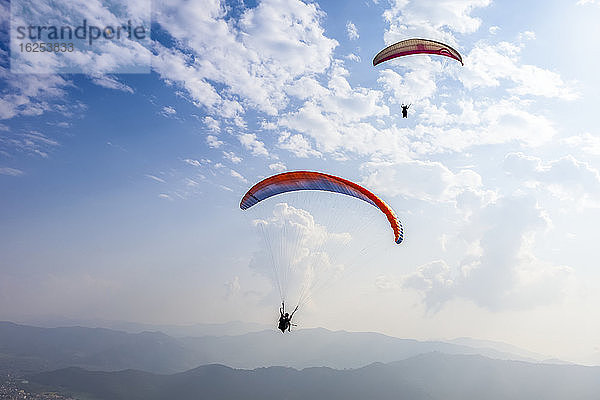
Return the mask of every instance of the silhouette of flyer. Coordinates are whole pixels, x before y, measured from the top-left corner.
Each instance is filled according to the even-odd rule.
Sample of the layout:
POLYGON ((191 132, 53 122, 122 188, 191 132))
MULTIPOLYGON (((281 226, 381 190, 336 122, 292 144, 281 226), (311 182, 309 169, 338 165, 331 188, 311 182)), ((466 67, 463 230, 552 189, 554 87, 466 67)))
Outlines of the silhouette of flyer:
POLYGON ((10 51, 11 73, 84 73, 94 75, 100 75, 110 73, 149 73, 151 62, 151 0, 73 0, 65 1, 41 0, 33 2, 29 0, 11 0, 10 51))

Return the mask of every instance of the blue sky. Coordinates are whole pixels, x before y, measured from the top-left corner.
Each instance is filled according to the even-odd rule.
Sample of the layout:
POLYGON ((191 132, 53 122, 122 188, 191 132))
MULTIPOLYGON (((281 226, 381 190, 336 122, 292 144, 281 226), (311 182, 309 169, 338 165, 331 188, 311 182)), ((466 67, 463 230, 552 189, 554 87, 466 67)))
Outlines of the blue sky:
MULTIPOLYGON (((488 0, 312 2, 289 0, 235 2, 167 0, 152 3, 152 39, 143 45, 120 48, 101 42, 95 50, 106 59, 79 52, 69 61, 82 71, 76 74, 31 73, 40 59, 28 58, 19 71, 9 63, 9 8, 3 4, 0 116, 0 273, 0 319, 23 321, 54 317, 91 318, 179 324, 241 320, 270 323, 276 306, 271 283, 249 266, 261 242, 238 206, 240 198, 254 182, 279 171, 305 169, 329 172, 364 184, 390 203, 406 227, 406 242, 369 268, 318 295, 302 316, 303 325, 336 329, 377 331, 397 336, 424 339, 466 336, 510 342, 549 355, 586 363, 600 363, 599 282, 595 237, 600 217, 600 139, 597 125, 598 51, 592 43, 599 34, 600 4, 596 1, 493 2, 488 0), (465 65, 437 57, 409 57, 372 67, 371 58, 385 45, 410 37, 425 37, 449 43, 462 53, 465 65), (119 65, 150 58, 151 73, 114 73, 119 65), (409 119, 401 119, 399 103, 412 102, 409 119)), ((101 2, 69 2, 73 14, 60 9, 51 17, 75 24, 82 18, 115 18, 101 2)), ((127 2, 128 16, 147 8, 148 1, 127 2)))

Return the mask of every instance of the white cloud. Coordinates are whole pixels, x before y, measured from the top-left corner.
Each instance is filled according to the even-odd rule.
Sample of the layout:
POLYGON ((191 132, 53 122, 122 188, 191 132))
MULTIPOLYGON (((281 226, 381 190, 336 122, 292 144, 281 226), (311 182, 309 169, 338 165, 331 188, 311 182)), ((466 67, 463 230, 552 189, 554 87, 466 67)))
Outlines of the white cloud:
POLYGON ((451 269, 444 260, 436 260, 420 266, 412 273, 404 277, 403 282, 403 286, 417 290, 424 294, 424 301, 429 309, 439 310, 440 307, 454 296, 456 282, 451 269))
POLYGON ((396 290, 402 287, 401 282, 396 278, 389 276, 381 275, 376 277, 375 281, 375 285, 379 290, 384 291, 396 290))
POLYGON ((157 182, 164 183, 166 183, 165 180, 156 176, 148 174, 145 175, 145 176, 157 182))
POLYGON ((30 131, 13 135, 0 136, 0 151, 4 150, 5 152, 9 153, 14 151, 30 155, 36 155, 44 158, 48 157, 49 152, 59 145, 57 141, 48 137, 40 132, 36 131, 30 131))
POLYGON ((72 84, 59 75, 17 74, 11 74, 5 66, 0 66, 0 79, 8 86, 0 96, 0 119, 9 119, 18 116, 38 116, 51 111, 55 111, 58 105, 62 105, 62 100, 66 98, 67 94, 65 88, 72 84))
POLYGON ((186 178, 185 181, 186 186, 191 187, 196 187, 200 184, 198 182, 193 179, 189 178, 186 178))
POLYGON ((323 87, 319 81, 314 77, 303 77, 291 83, 286 88, 286 92, 291 96, 293 96, 301 100, 307 100, 312 99, 315 97, 319 98, 327 96, 328 92, 327 88, 323 87))
POLYGON ((169 106, 164 106, 161 110, 161 114, 166 117, 168 117, 176 115, 177 112, 173 107, 169 106))
POLYGON ((248 183, 248 180, 245 178, 238 172, 232 169, 230 171, 230 175, 235 178, 239 180, 244 183, 248 183))
POLYGON ((212 135, 208 135, 206 139, 207 144, 212 148, 217 148, 221 147, 224 143, 224 142, 219 140, 216 136, 212 135))
POLYGON ((355 40, 359 38, 359 34, 355 24, 350 21, 348 21, 346 25, 346 31, 347 35, 350 40, 355 40))
POLYGON ((574 201, 578 199, 587 193, 595 196, 600 193, 600 172, 587 163, 578 161, 573 156, 568 155, 556 160, 545 163, 540 159, 535 157, 527 156, 522 153, 510 153, 506 155, 504 162, 504 169, 512 176, 518 179, 534 181, 539 185, 549 190, 554 194, 565 200, 574 201))
POLYGON ((259 141, 255 134, 246 133, 239 135, 240 142, 246 149, 250 150, 253 155, 269 157, 269 154, 263 142, 259 141))
POLYGON ((433 97, 437 90, 435 75, 441 72, 441 64, 436 62, 432 63, 427 59, 419 58, 412 58, 409 63, 411 67, 409 72, 401 74, 391 69, 385 69, 380 72, 378 82, 383 86, 384 90, 392 94, 392 101, 397 104, 404 103, 415 103, 424 99, 433 97))
POLYGON ((519 55, 522 49, 522 44, 516 43, 502 42, 492 45, 482 41, 477 43, 474 47, 465 57, 465 71, 458 76, 461 81, 469 90, 479 87, 499 87, 503 81, 511 82, 515 85, 508 89, 509 93, 513 93, 522 96, 528 95, 573 100, 579 96, 573 82, 565 83, 558 73, 554 72, 532 65, 520 65, 519 55))
POLYGON ((186 56, 183 51, 158 47, 159 52, 154 66, 164 79, 175 81, 187 89, 195 102, 208 108, 211 113, 229 118, 243 113, 242 102, 273 116, 286 105, 288 100, 285 94, 285 87, 295 80, 317 73, 322 73, 329 65, 332 52, 337 42, 324 36, 320 21, 324 15, 314 3, 307 4, 296 0, 264 0, 257 7, 246 9, 235 24, 229 24, 226 18, 227 11, 221 3, 214 1, 192 2, 172 0, 162 3, 157 12, 157 21, 190 52, 194 53, 195 57, 186 56), (216 90, 212 83, 226 86, 226 90, 216 90), (227 92, 230 98, 221 97, 227 92))
POLYGON ((362 145, 366 138, 361 136, 365 135, 369 137, 374 134, 375 128, 364 122, 364 120, 389 114, 389 108, 382 103, 382 93, 376 90, 358 87, 353 89, 346 77, 349 72, 337 64, 330 73, 326 91, 321 85, 317 84, 312 96, 297 110, 283 115, 278 121, 279 126, 295 131, 315 140, 316 150, 320 152, 335 152, 341 148, 345 148, 352 151, 364 151, 362 145))
POLYGON ((386 43, 390 44, 408 37, 427 37, 435 40, 439 40, 454 45, 454 38, 448 31, 463 33, 474 33, 481 24, 481 20, 470 15, 474 9, 488 6, 492 2, 488 0, 457 0, 425 1, 393 0, 391 8, 384 12, 384 17, 389 24, 384 36, 386 43))
POLYGON ((518 85, 514 88, 508 91, 522 96, 526 95, 541 96, 551 98, 559 98, 565 100, 572 100, 577 99, 579 95, 573 83, 566 83, 561 79, 560 74, 531 65, 522 65, 512 78, 518 85))
POLYGON ((477 102, 469 101, 461 101, 457 102, 461 113, 449 114, 446 109, 432 105, 425 107, 425 112, 419 115, 423 123, 428 123, 432 125, 417 125, 415 129, 410 132, 412 139, 410 145, 417 154, 428 155, 435 153, 444 153, 449 151, 458 152, 463 151, 474 146, 515 142, 528 147, 537 147, 547 143, 557 134, 553 122, 545 116, 528 111, 529 106, 527 102, 514 97, 509 99, 501 100, 485 99, 477 102))
MULTIPOLYGON (((211 113, 222 113, 223 116, 231 118, 236 115, 236 108, 227 107, 228 100, 221 97, 217 90, 192 66, 189 65, 191 58, 175 49, 168 49, 156 44, 159 51, 153 62, 153 68, 157 72, 166 80, 177 82, 184 85, 189 94, 196 105, 206 107, 211 113)), ((238 112, 242 109, 239 105, 238 112)))
POLYGON ((547 228, 549 224, 547 217, 532 197, 509 197, 489 204, 472 217, 466 229, 479 231, 474 242, 475 250, 465 256, 456 267, 452 267, 442 260, 434 261, 419 267, 415 272, 404 277, 404 286, 418 291, 423 294, 424 301, 430 310, 438 311, 448 300, 457 297, 467 299, 482 307, 495 311, 510 309, 529 309, 539 305, 545 305, 558 302, 562 299, 567 282, 572 273, 569 268, 538 259, 533 253, 532 248, 535 242, 536 233, 547 228))
POLYGON ((234 276, 232 280, 228 281, 224 284, 226 291, 225 297, 230 298, 234 296, 240 292, 241 288, 240 281, 238 276, 234 276))
POLYGON ((269 164, 269 169, 277 173, 284 172, 287 168, 285 164, 281 162, 279 162, 275 163, 269 164))
POLYGON ((347 59, 358 63, 361 62, 361 57, 353 53, 349 53, 345 58, 347 59))
POLYGON ((199 161, 194 159, 184 159, 183 161, 187 164, 193 166, 198 167, 202 165, 203 164, 199 161))
POLYGON ((220 126, 219 121, 209 116, 205 116, 207 117, 204 117, 203 121, 208 128, 209 129, 214 132, 219 132, 220 130, 220 126))
POLYGON ((287 150, 291 152, 296 156, 301 158, 316 157, 320 156, 319 152, 313 149, 309 141, 305 137, 300 134, 296 134, 292 135, 286 131, 282 131, 278 139, 278 146, 282 149, 287 150))
POLYGON ((600 137, 591 134, 587 132, 577 136, 573 136, 562 139, 561 143, 578 150, 588 154, 596 156, 600 154, 600 137))
POLYGON ((133 89, 129 86, 119 81, 115 76, 109 75, 99 75, 91 77, 93 83, 100 86, 110 89, 117 90, 129 93, 134 93, 133 89))
POLYGON ((486 136, 482 142, 485 143, 504 143, 516 140, 527 146, 538 146, 546 143, 551 140, 556 133, 553 123, 547 118, 541 115, 532 113, 527 111, 525 102, 521 102, 517 99, 512 99, 498 101, 494 104, 488 104, 486 109, 480 114, 484 123, 483 130, 486 136))
POLYGON ((0 175, 17 176, 23 175, 24 173, 23 171, 18 169, 6 167, 0 167, 0 175))
POLYGON ((223 151, 223 154, 224 158, 235 164, 239 164, 243 159, 235 154, 234 152, 229 152, 223 151))
POLYGON ((521 33, 520 33, 518 37, 519 41, 524 42, 522 41, 528 40, 532 40, 536 39, 536 37, 535 32, 531 31, 525 31, 521 33))
POLYGON ((364 177, 363 182, 366 186, 381 194, 389 196, 402 196, 430 202, 439 202, 456 201, 457 196, 466 190, 477 192, 482 190, 481 176, 469 169, 464 169, 454 173, 440 162, 424 161, 413 160, 409 161, 392 163, 388 162, 382 163, 365 163, 361 168, 364 177))

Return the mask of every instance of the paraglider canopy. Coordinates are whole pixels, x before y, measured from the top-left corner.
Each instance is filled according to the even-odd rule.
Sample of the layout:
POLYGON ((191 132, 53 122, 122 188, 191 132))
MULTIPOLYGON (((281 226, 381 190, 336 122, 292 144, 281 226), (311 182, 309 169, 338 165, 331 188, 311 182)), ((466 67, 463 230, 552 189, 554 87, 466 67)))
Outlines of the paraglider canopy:
POLYGON ((460 53, 446 44, 432 40, 424 39, 414 38, 398 42, 387 47, 380 51, 373 59, 373 67, 383 62, 395 58, 415 54, 431 54, 444 56, 455 59, 464 65, 460 53))
POLYGON ((394 233, 396 243, 400 244, 403 239, 403 229, 393 210, 382 200, 374 194, 365 188, 355 183, 339 177, 318 172, 304 171, 296 171, 283 173, 269 177, 256 184, 245 194, 240 203, 240 209, 245 210, 260 202, 272 196, 288 192, 304 190, 317 190, 334 192, 351 196, 362 200, 380 209, 386 216, 394 233))

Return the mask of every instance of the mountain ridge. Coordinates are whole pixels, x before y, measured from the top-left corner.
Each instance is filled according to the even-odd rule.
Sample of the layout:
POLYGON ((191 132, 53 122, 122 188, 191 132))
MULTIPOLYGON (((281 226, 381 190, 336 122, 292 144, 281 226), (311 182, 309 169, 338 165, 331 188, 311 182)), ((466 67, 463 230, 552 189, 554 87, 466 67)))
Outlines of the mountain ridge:
POLYGON ((234 336, 211 336, 175 338, 160 332, 143 332, 135 334, 103 328, 69 327, 49 328, 33 327, 0 321, 0 368, 27 373, 53 370, 70 366, 78 366, 91 370, 115 371, 129 368, 157 373, 174 373, 188 370, 199 365, 218 363, 236 368, 252 368, 277 365, 299 368, 325 366, 335 368, 356 368, 376 362, 391 362, 408 358, 417 354, 438 351, 451 354, 479 354, 498 359, 511 359, 534 362, 542 361, 485 348, 476 348, 439 341, 423 341, 396 338, 378 333, 364 332, 330 331, 323 328, 303 329, 284 334, 271 330, 255 332, 234 336))
POLYGON ((103 372, 73 368, 41 373, 29 377, 32 389, 37 385, 38 389, 59 388, 68 393, 82 393, 100 400, 186 398, 229 399, 236 398, 269 400, 274 399, 364 399, 458 400, 468 398, 523 400, 534 398, 549 400, 570 399, 595 400, 600 392, 600 367, 536 364, 519 361, 497 360, 479 355, 455 355, 431 352, 391 363, 375 363, 355 369, 341 370, 325 367, 311 367, 300 370, 287 367, 271 367, 251 369, 237 369, 217 364, 205 365, 180 373, 165 375, 131 371, 103 372))

